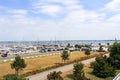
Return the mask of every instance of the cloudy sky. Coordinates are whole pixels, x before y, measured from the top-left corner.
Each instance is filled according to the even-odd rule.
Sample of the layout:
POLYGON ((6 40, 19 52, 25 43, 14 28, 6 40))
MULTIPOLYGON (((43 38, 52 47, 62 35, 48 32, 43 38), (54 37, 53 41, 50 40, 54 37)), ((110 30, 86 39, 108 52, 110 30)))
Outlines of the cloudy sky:
POLYGON ((119 38, 120 40, 120 0, 0 0, 0 41, 19 41, 24 40, 28 41, 39 40, 55 40, 55 38, 58 40, 105 40, 114 39, 116 36, 118 40, 119 38))

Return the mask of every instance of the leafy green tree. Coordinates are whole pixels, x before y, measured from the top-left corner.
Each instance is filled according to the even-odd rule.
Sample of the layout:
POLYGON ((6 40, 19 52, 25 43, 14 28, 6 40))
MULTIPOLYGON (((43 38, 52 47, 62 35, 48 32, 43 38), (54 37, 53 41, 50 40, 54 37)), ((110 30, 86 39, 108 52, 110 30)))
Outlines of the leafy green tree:
POLYGON ((79 45, 77 44, 75 44, 75 48, 78 48, 79 45))
POLYGON ((104 46, 100 45, 99 50, 99 52, 103 52, 103 47, 104 46))
POLYGON ((51 72, 49 72, 51 73, 47 75, 47 79, 50 80, 63 80, 63 79, 60 74, 62 74, 62 72, 60 71, 57 72, 55 71, 51 72))
POLYGON ((110 65, 106 62, 106 59, 108 58, 104 57, 96 57, 96 60, 93 64, 92 62, 92 66, 93 70, 92 73, 97 76, 100 77, 104 78, 114 76, 115 74, 115 69, 110 65))
POLYGON ((99 46, 101 46, 101 43, 98 43, 99 46))
POLYGON ((68 51, 65 50, 63 51, 61 57, 63 61, 64 59, 64 63, 67 61, 65 60, 69 60, 70 53, 69 55, 68 51))
POLYGON ((19 70, 21 70, 26 67, 26 65, 24 59, 23 59, 18 55, 14 58, 16 59, 12 62, 14 63, 11 63, 11 67, 13 70, 14 68, 16 72, 15 73, 17 77, 19 74, 19 70))
POLYGON ((68 48, 71 46, 69 42, 67 45, 68 48))
POLYGON ((71 47, 70 43, 68 43, 65 48, 65 50, 69 50, 70 46, 71 47))
POLYGON ((80 50, 78 48, 78 46, 80 45, 76 44, 75 43, 75 47, 74 45, 76 51, 80 50))
POLYGON ((84 65, 82 63, 78 63, 78 62, 74 64, 73 72, 74 76, 74 80, 91 80, 87 78, 86 79, 85 74, 83 69, 84 65))
POLYGON ((109 44, 111 43, 107 43, 107 46, 111 45, 109 44))
POLYGON ((92 46, 90 45, 86 45, 88 44, 84 45, 84 47, 89 48, 92 46))
POLYGON ((82 46, 83 45, 78 45, 78 48, 81 48, 82 46))
POLYGON ((117 42, 113 44, 110 48, 110 57, 115 57, 116 55, 120 55, 120 43, 117 43, 117 42))
POLYGON ((108 59, 108 63, 109 63, 117 69, 120 69, 120 43, 116 42, 111 46, 110 47, 110 57, 108 59))
POLYGON ((84 72, 83 68, 84 66, 84 64, 80 63, 79 64, 78 62, 74 64, 73 72, 74 74, 75 75, 79 73, 80 73, 80 74, 84 72))
POLYGON ((116 69, 120 69, 120 55, 116 55, 116 57, 115 55, 113 59, 113 57, 109 57, 107 60, 107 62, 111 65, 116 69))
POLYGON ((81 49, 83 45, 78 45, 78 48, 80 52, 80 48, 81 49))
POLYGON ((90 55, 90 49, 89 48, 85 50, 85 55, 90 55))

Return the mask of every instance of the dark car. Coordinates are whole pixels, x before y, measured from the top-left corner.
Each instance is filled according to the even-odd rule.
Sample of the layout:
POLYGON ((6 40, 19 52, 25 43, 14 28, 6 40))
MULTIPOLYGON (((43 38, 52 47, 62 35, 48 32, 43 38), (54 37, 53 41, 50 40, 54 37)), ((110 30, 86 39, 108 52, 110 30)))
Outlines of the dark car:
POLYGON ((2 54, 1 57, 7 57, 7 54, 2 54))
POLYGON ((5 52, 3 52, 1 56, 2 57, 7 57, 7 54, 10 52, 7 51, 5 52))
POLYGON ((46 49, 45 48, 41 48, 39 52, 43 52, 42 53, 46 52, 46 49))

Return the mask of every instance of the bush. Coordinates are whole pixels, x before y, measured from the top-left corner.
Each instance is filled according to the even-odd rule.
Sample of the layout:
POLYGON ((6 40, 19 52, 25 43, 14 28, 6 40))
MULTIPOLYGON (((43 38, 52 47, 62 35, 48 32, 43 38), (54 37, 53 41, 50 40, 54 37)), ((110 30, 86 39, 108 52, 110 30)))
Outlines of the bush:
POLYGON ((23 77, 16 77, 18 76, 11 74, 9 74, 3 77, 5 78, 3 79, 8 80, 30 80, 23 77))
POLYGON ((116 69, 120 69, 120 55, 116 55, 116 57, 115 55, 113 59, 113 57, 109 57, 107 60, 107 62, 111 65, 116 69))
POLYGON ((89 48, 85 50, 85 55, 90 55, 90 49, 89 48))
POLYGON ((63 80, 63 79, 60 74, 62 74, 62 72, 60 70, 59 72, 53 71, 54 72, 49 72, 51 73, 47 75, 47 79, 50 80, 63 80))
POLYGON ((110 65, 106 62, 104 57, 96 57, 96 62, 92 63, 92 66, 91 66, 93 69, 92 73, 98 77, 107 78, 105 77, 110 77, 115 75, 115 69, 110 65))
POLYGON ((84 70, 83 69, 84 65, 82 63, 78 63, 78 62, 74 64, 73 72, 74 76, 74 80, 89 80, 91 79, 87 79, 85 76, 84 70))
POLYGON ((120 43, 115 42, 110 48, 110 58, 108 58, 108 63, 112 65, 113 66, 115 67, 113 68, 120 69, 120 43))

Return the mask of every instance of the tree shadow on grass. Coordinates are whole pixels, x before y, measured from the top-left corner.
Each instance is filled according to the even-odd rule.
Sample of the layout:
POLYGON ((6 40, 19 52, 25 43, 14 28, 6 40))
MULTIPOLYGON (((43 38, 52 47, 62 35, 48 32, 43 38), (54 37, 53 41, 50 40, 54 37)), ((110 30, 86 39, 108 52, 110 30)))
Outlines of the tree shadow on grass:
POLYGON ((66 64, 63 63, 54 63, 55 65, 62 66, 66 64))
POLYGON ((60 65, 64 63, 62 63, 55 63, 53 64, 60 65))

